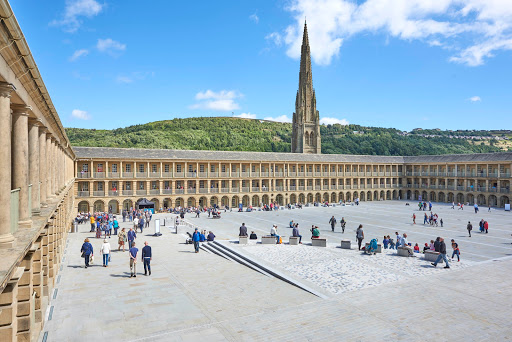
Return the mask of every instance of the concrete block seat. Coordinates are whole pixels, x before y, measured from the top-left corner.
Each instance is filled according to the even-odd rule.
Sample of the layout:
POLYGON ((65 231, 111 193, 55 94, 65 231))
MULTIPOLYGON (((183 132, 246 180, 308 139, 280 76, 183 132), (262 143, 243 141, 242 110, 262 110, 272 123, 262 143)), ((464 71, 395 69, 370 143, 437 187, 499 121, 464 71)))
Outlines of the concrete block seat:
MULTIPOLYGON (((382 248, 381 244, 377 244, 377 246, 378 246, 376 251, 374 252, 377 253, 382 253, 382 248)), ((368 241, 365 245, 365 249, 366 251, 369 247, 370 243, 368 241)))
POLYGON ((289 238, 289 245, 298 245, 299 243, 299 237, 295 237, 291 236, 289 238))
POLYGON ((344 249, 351 249, 351 240, 345 239, 343 240, 341 240, 341 248, 344 249))
POLYGON ((248 242, 248 236, 239 236, 239 244, 247 244, 248 242))
POLYGON ((327 241, 327 239, 325 238, 313 238, 315 239, 311 239, 312 243, 312 246, 322 247, 326 247, 327 241))
POLYGON ((397 254, 400 256, 409 257, 414 255, 413 251, 411 247, 404 247, 400 246, 398 247, 397 248, 397 254), (408 252, 410 251, 411 253, 408 252))
POLYGON ((276 237, 274 236, 262 236, 261 241, 262 244, 276 244, 276 237))
MULTIPOLYGON (((439 252, 434 251, 430 250, 426 250, 424 253, 424 259, 431 262, 435 262, 440 254, 439 252)), ((443 259, 441 259, 440 263, 444 263, 443 259)))

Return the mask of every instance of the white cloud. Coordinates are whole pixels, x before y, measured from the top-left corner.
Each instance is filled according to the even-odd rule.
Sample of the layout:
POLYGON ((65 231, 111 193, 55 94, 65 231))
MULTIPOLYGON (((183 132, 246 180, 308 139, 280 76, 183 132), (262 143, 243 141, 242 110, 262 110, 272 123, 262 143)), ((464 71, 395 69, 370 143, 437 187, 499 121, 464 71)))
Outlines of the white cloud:
POLYGON ((99 14, 105 6, 94 0, 67 0, 66 3, 64 13, 61 19, 52 21, 49 25, 56 26, 62 26, 64 31, 72 33, 72 32, 76 32, 82 23, 79 17, 91 18, 99 14))
POLYGON ((235 117, 247 119, 256 119, 257 117, 257 115, 256 114, 246 113, 240 113, 242 114, 234 115, 234 117, 235 117))
POLYGON ((155 73, 151 71, 148 71, 144 72, 132 72, 127 75, 119 75, 115 78, 117 83, 122 83, 126 84, 133 83, 136 81, 140 81, 144 80, 149 77, 153 77, 155 73))
POLYGON ((473 102, 481 102, 481 98, 478 96, 474 96, 468 99, 470 100, 468 101, 473 102))
POLYGON ((328 117, 324 117, 320 119, 320 124, 325 125, 332 125, 334 124, 347 125, 349 124, 348 120, 344 119, 332 118, 328 117))
POLYGON ((274 43, 277 46, 281 46, 283 42, 283 39, 281 35, 277 32, 273 32, 264 37, 266 38, 265 39, 270 41, 274 43))
POLYGON ((126 84, 133 83, 133 79, 127 76, 118 76, 116 79, 116 80, 118 83, 122 83, 126 84))
POLYGON ((73 54, 69 59, 71 61, 75 61, 81 57, 84 56, 88 55, 89 51, 86 49, 79 49, 81 50, 76 50, 73 54))
POLYGON ((291 123, 292 122, 292 118, 285 115, 280 115, 282 116, 274 117, 265 117, 263 120, 279 122, 287 123, 291 123))
POLYGON ((236 91, 230 90, 222 90, 218 92, 215 92, 211 90, 206 90, 206 91, 197 93, 195 96, 195 99, 200 102, 190 106, 189 108, 194 109, 203 109, 219 111, 230 111, 235 110, 240 108, 238 103, 234 100, 244 96, 236 91))
POLYGON ((512 50, 512 6, 510 0, 363 0, 359 1, 347 0, 292 0, 287 9, 294 17, 295 23, 287 27, 283 33, 273 32, 265 38, 269 38, 284 34, 284 41, 288 47, 287 54, 294 59, 300 57, 304 19, 307 17, 312 57, 317 64, 328 65, 339 53, 344 40, 358 34, 383 34, 406 41, 419 40, 431 45, 456 51, 449 61, 475 66, 481 65, 497 51, 504 50, 512 50))
POLYGON ((88 113, 88 112, 81 110, 77 109, 73 109, 71 114, 74 118, 82 120, 87 120, 91 119, 91 117, 88 113))
POLYGON ((111 55, 115 55, 125 50, 126 49, 126 45, 114 40, 113 40, 109 38, 105 39, 98 39, 98 41, 96 47, 100 52, 104 52, 111 55))
POLYGON ((250 14, 249 19, 257 24, 259 23, 259 18, 257 14, 255 13, 251 15, 250 14))

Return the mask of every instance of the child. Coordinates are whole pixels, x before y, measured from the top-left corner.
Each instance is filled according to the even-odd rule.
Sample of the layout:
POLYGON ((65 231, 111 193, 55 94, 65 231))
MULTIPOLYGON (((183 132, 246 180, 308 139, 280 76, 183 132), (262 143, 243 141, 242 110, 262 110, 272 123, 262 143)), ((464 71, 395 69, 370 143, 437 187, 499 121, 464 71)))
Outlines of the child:
POLYGON ((418 243, 416 243, 414 247, 414 253, 419 253, 420 251, 418 243))
POLYGON ((385 235, 383 241, 384 247, 384 249, 388 249, 389 241, 385 235))
POLYGON ((425 243, 424 247, 423 248, 423 254, 426 250, 430 250, 430 247, 428 243, 425 243))
POLYGON ((443 220, 441 217, 440 222, 442 228, 443 226, 443 220))
POLYGON ((395 249, 395 244, 393 239, 388 235, 387 238, 389 241, 390 249, 395 249))

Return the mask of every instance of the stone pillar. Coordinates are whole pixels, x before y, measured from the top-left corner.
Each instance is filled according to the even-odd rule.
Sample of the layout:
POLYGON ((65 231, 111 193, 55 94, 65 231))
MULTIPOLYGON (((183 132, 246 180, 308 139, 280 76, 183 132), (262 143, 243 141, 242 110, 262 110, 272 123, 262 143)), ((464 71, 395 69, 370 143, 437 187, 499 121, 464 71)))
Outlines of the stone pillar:
POLYGON ((39 168, 40 190, 40 207, 47 207, 47 193, 48 195, 47 186, 47 168, 46 164, 47 160, 46 153, 46 133, 47 131, 45 127, 40 126, 39 133, 39 168))
POLYGON ((29 183, 29 176, 28 172, 29 168, 29 159, 28 152, 29 148, 28 139, 28 118, 31 107, 23 105, 12 105, 13 113, 13 135, 11 139, 12 143, 12 188, 15 189, 19 188, 19 228, 27 228, 31 227, 31 213, 29 213, 29 191, 28 187, 29 183))
POLYGON ((11 248, 14 238, 11 232, 11 216, 10 218, 11 202, 11 119, 10 98, 10 94, 13 89, 13 86, 4 82, 0 82, 0 122, 2 123, 0 126, 0 157, 3 167, 0 167, 0 204, 0 216, 2 219, 0 222, 0 248, 11 248))
POLYGON ((32 184, 32 194, 31 201, 32 213, 38 215, 40 212, 40 175, 39 170, 40 166, 39 155, 40 157, 39 140, 39 132, 40 120, 35 120, 31 119, 29 122, 29 183, 32 184))

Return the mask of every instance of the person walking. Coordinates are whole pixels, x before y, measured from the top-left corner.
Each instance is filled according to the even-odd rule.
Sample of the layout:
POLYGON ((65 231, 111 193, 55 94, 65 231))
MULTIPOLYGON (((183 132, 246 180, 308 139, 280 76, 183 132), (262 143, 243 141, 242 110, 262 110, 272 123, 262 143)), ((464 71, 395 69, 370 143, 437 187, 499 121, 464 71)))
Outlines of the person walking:
POLYGON ((346 220, 345 222, 344 218, 343 216, 340 222, 341 227, 342 229, 342 233, 344 233, 345 228, 346 224, 346 220))
POLYGON ((145 243, 144 241, 144 246, 142 250, 142 259, 144 266, 144 275, 146 276, 148 273, 149 271, 149 275, 151 275, 151 271, 150 262, 152 259, 152 250, 147 241, 145 243))
POLYGON ((133 223, 133 227, 135 230, 136 232, 136 228, 137 230, 139 224, 139 220, 137 216, 134 216, 133 223))
POLYGON ((471 225, 470 221, 468 221, 467 228, 469 235, 469 237, 471 237, 472 223, 471 225))
POLYGON ((136 277, 136 268, 138 248, 135 247, 135 242, 132 242, 132 244, 129 250, 130 262, 130 268, 131 276, 129 277, 136 277))
POLYGON ((486 235, 488 232, 488 223, 486 220, 483 225, 486 235))
POLYGON ((239 231, 239 236, 242 237, 246 237, 248 236, 247 231, 247 226, 246 228, 245 223, 242 223, 242 226, 240 226, 239 231))
POLYGON ((114 235, 118 235, 119 224, 116 217, 113 221, 114 235))
POLYGON ((413 222, 413 224, 416 224, 415 219, 416 221, 416 217, 415 213, 414 212, 412 216, 413 222))
POLYGON ((94 215, 91 215, 90 218, 91 229, 90 232, 95 232, 96 228, 96 223, 94 215))
POLYGON ((329 222, 331 225, 332 232, 334 232, 335 225, 337 222, 334 216, 332 216, 329 221, 329 222))
POLYGON ((198 253, 199 251, 200 234, 197 227, 195 230, 193 234, 192 239, 194 245, 195 253, 198 253))
POLYGON ((91 256, 93 256, 93 248, 91 244, 90 243, 88 238, 86 238, 81 248, 82 256, 83 258, 84 256, 85 264, 85 268, 88 268, 89 266, 89 261, 91 256))
POLYGON ((122 228, 118 235, 118 250, 121 250, 121 245, 124 253, 125 248, 125 244, 127 241, 127 235, 125 231, 125 228, 122 228))
POLYGON ((145 222, 144 216, 141 216, 140 220, 139 218, 139 225, 140 233, 143 233, 143 230, 145 222))
POLYGON ((443 268, 448 269, 450 268, 447 257, 446 256, 446 245, 443 238, 439 238, 439 253, 440 253, 438 257, 434 263, 431 263, 435 268, 437 265, 441 260, 442 259, 445 263, 446 266, 443 268))
POLYGON ((451 242, 452 247, 453 251, 452 253, 451 260, 453 261, 455 255, 457 255, 458 262, 460 262, 460 252, 458 244, 456 243, 454 239, 452 239, 451 242))
POLYGON ((361 250, 361 246, 362 242, 364 239, 363 225, 361 224, 360 224, 356 232, 356 236, 358 243, 358 250, 361 250))
POLYGON ((101 248, 101 252, 103 261, 103 267, 108 267, 108 263, 110 258, 111 246, 107 239, 104 239, 104 242, 101 248))
POLYGON ((136 232, 132 229, 134 228, 130 228, 130 229, 127 234, 128 244, 128 250, 130 250, 133 243, 136 238, 136 232))

